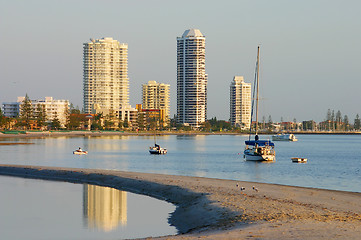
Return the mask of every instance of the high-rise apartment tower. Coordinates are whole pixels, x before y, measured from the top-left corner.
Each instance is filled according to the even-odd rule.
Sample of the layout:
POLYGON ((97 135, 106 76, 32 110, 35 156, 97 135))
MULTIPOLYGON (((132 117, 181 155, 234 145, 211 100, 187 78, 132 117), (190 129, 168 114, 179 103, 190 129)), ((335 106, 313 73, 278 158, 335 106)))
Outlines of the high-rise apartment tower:
POLYGON ((190 29, 185 31, 182 37, 177 37, 177 122, 181 124, 188 124, 195 128, 200 127, 202 123, 206 121, 207 117, 207 76, 205 72, 205 36, 197 29, 190 29))
POLYGON ((85 113, 90 113, 103 112, 105 115, 111 112, 114 114, 119 115, 119 108, 129 105, 129 97, 128 60, 128 45, 109 38, 104 38, 100 39, 91 39, 91 41, 83 44, 83 104, 85 113))
POLYGON ((251 113, 251 83, 245 83, 243 76, 235 76, 230 86, 230 121, 233 126, 239 127, 243 129, 250 129, 251 113))
POLYGON ((169 92, 170 84, 158 83, 155 81, 148 81, 148 84, 143 84, 142 87, 142 104, 144 109, 155 109, 164 110, 165 115, 167 119, 169 119, 170 109, 170 103, 169 105, 170 100, 169 98, 170 90, 169 92))

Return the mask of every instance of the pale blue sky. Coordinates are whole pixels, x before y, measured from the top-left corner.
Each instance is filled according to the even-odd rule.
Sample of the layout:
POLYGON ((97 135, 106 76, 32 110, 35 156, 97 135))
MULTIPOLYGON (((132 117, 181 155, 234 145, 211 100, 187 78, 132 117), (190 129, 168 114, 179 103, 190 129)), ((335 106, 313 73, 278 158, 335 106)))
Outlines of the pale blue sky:
POLYGON ((284 120, 324 120, 328 108, 339 110, 353 119, 357 112, 361 114, 360 99, 361 79, 360 75, 361 53, 361 0, 305 0, 301 1, 283 0, 248 0, 203 1, 139 0, 119 1, 113 0, 95 1, 71 0, 2 0, 0 11, 0 102, 13 101, 27 93, 33 99, 51 96, 57 99, 68 99, 75 105, 82 107, 82 44, 92 38, 112 37, 121 42, 128 43, 129 51, 130 105, 141 103, 141 84, 154 80, 171 85, 171 114, 175 114, 176 104, 176 37, 181 36, 187 28, 198 28, 206 37, 206 71, 208 75, 208 116, 229 120, 229 87, 234 75, 243 75, 246 82, 253 82, 257 45, 261 44, 261 116, 271 114, 274 121, 279 121, 282 115, 284 120))

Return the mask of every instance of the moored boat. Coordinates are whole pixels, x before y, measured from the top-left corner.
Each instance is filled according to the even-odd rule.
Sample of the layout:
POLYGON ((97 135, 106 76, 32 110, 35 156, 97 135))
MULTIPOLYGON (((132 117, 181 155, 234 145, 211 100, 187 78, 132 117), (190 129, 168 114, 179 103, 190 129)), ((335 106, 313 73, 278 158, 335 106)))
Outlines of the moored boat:
MULTIPOLYGON (((253 96, 253 101, 256 101, 255 107, 256 107, 255 111, 256 115, 255 134, 255 140, 251 142, 252 124, 252 117, 251 115, 251 125, 249 137, 248 141, 245 142, 246 147, 244 151, 244 158, 248 161, 275 161, 275 154, 274 143, 268 140, 260 140, 257 134, 258 128, 258 111, 259 89, 259 57, 260 47, 258 46, 257 56, 256 69, 254 84, 255 89, 254 93, 255 99, 253 96)), ((254 110, 253 107, 253 102, 252 104, 252 115, 253 115, 254 110)))
POLYGON ((150 147, 149 151, 151 155, 152 154, 165 154, 167 153, 167 149, 163 148, 162 148, 157 144, 156 143, 154 147, 150 147))
POLYGON ((272 138, 273 141, 298 141, 298 140, 294 134, 276 134, 278 135, 273 135, 272 138))
POLYGON ((270 141, 266 140, 257 140, 253 141, 249 140, 250 141, 245 141, 246 147, 245 151, 244 152, 244 157, 249 161, 274 161, 275 159, 275 154, 274 145, 275 144, 270 141))
POLYGON ((151 154, 155 154, 159 155, 168 153, 167 152, 167 149, 165 148, 159 147, 161 146, 157 144, 156 141, 156 130, 155 128, 154 137, 154 145, 153 147, 149 147, 149 153, 151 154))
POLYGON ((291 158, 292 162, 299 162, 303 163, 307 162, 307 158, 304 158, 295 157, 291 158))

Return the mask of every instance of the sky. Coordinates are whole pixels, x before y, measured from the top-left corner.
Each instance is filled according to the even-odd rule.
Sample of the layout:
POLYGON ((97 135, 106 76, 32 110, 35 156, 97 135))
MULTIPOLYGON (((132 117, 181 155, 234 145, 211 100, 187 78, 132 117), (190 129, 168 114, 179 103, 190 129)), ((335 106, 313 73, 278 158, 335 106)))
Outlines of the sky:
POLYGON ((273 121, 311 120, 320 121, 325 120, 328 109, 339 111, 353 120, 357 113, 361 114, 360 99, 361 77, 361 0, 305 0, 301 1, 285 0, 225 0, 221 1, 195 0, 174 1, 165 0, 1 0, 0 17, 0 103, 16 101, 18 96, 28 95, 31 99, 42 99, 46 96, 52 96, 56 99, 65 99, 82 109, 83 53, 83 44, 93 38, 111 37, 128 46, 129 96, 132 107, 141 102, 141 85, 151 80, 171 85, 171 117, 176 113, 176 38, 189 28, 198 28, 206 37, 206 72, 208 76, 208 118, 229 120, 229 87, 234 75, 244 76, 246 82, 253 82, 257 50, 257 45, 261 47, 260 76, 260 116, 271 117, 273 121))

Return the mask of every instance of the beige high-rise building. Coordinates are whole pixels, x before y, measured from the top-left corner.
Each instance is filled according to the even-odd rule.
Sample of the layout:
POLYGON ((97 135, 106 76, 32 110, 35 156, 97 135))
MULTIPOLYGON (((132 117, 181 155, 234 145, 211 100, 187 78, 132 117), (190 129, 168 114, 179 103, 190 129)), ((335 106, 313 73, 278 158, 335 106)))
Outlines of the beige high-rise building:
POLYGON ((177 122, 181 124, 186 124, 196 128, 200 127, 207 119, 207 75, 205 71, 205 36, 197 29, 187 29, 182 36, 177 38, 177 122))
POLYGON ((230 86, 230 121, 233 126, 239 127, 243 129, 250 129, 251 113, 251 83, 245 83, 243 76, 235 76, 230 86))
POLYGON ((100 39, 91 39, 91 41, 83 44, 83 97, 84 113, 98 113, 103 112, 104 116, 111 112, 117 116, 119 116, 119 109, 123 106, 127 106, 129 103, 129 90, 128 67, 128 45, 109 38, 104 38, 100 39))
POLYGON ((167 119, 169 119, 170 111, 170 84, 158 83, 155 81, 148 81, 148 84, 143 84, 142 87, 142 104, 144 109, 155 109, 164 110, 165 115, 167 119))

